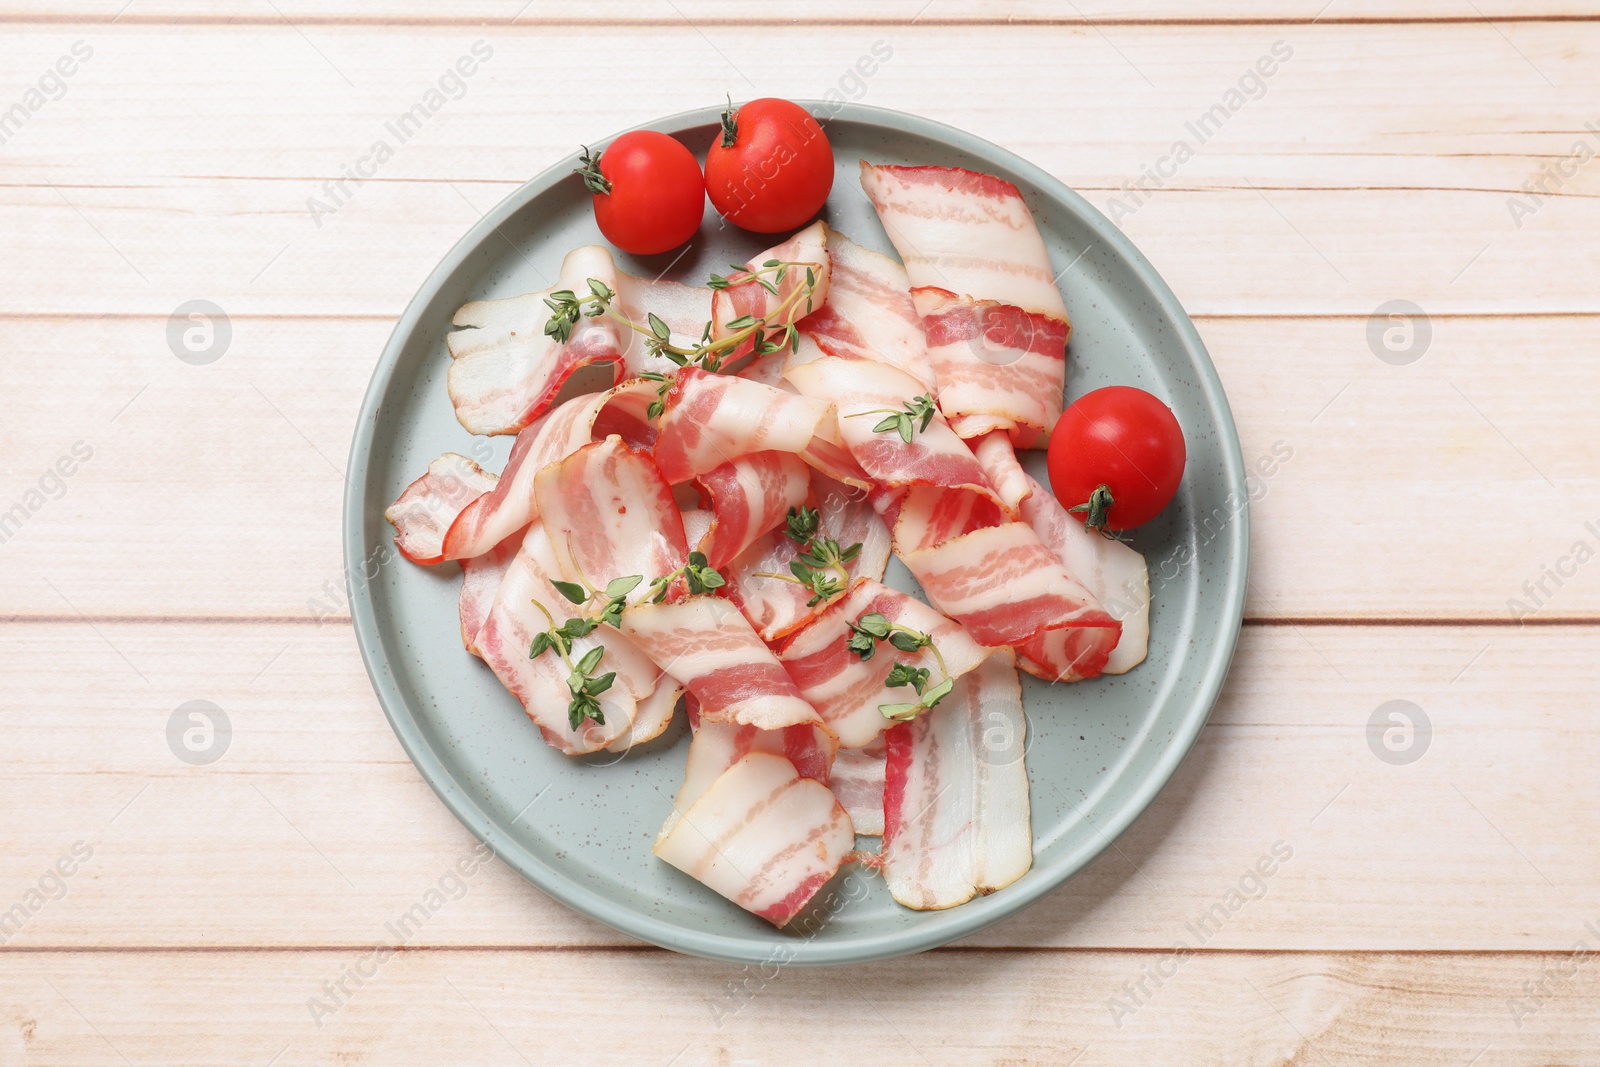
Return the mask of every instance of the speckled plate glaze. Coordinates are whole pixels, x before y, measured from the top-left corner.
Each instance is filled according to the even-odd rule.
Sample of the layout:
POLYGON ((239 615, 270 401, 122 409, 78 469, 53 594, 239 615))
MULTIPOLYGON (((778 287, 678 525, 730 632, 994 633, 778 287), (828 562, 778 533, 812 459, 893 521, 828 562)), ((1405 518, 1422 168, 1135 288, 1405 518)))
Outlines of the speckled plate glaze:
MULTIPOLYGON (((1031 871, 1008 888, 948 911, 918 913, 895 905, 880 880, 856 868, 833 883, 825 919, 780 932, 651 856, 650 847, 680 783, 688 737, 682 718, 663 738, 625 755, 569 759, 545 745, 515 699, 460 644, 456 607, 459 571, 453 563, 425 570, 398 558, 382 511, 441 451, 456 450, 499 470, 511 438, 472 438, 457 424, 446 392, 446 335, 454 309, 468 300, 509 296, 547 287, 566 251, 600 239, 572 156, 531 180, 481 220, 438 266, 406 309, 375 369, 352 444, 344 519, 344 546, 356 635, 376 693, 407 753, 447 806, 504 861, 559 901, 620 931, 670 949, 728 961, 834 964, 885 958, 935 947, 981 930, 1038 900, 1087 864, 1145 809, 1191 747, 1223 684, 1239 630, 1246 585, 1248 532, 1244 465, 1223 388, 1192 322, 1152 267, 1115 226, 1061 182, 1011 153, 962 131, 906 114, 852 105, 839 108, 807 103, 827 124, 839 168, 824 218, 860 243, 893 252, 857 181, 857 160, 962 166, 1004 177, 1020 186, 1050 249, 1074 328, 1069 354, 1069 397, 1108 384, 1138 384, 1168 401, 1186 431, 1189 464, 1176 500, 1156 522, 1136 532, 1135 544, 1149 559, 1154 595, 1149 659, 1127 675, 1052 687, 1024 678, 1035 858, 1031 871)), ((772 243, 725 227, 710 208, 699 236, 682 257, 617 258, 625 271, 697 280, 772 243)), ((717 107, 649 123, 703 153, 717 129, 717 107)), ((890 576, 903 588, 915 588, 896 562, 890 576)), ((1042 478, 1042 455, 1028 464, 1042 478)))

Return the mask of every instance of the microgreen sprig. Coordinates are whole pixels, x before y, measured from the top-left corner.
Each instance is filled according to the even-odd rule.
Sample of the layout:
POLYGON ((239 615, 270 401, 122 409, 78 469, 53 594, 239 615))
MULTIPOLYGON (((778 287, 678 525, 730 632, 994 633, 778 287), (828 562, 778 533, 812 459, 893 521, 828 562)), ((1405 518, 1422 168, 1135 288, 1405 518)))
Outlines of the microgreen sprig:
POLYGON ((891 622, 880 613, 873 612, 861 616, 856 622, 848 624, 850 633, 846 641, 847 648, 864 661, 873 657, 879 643, 886 640, 897 650, 913 654, 925 648, 931 652, 941 672, 941 680, 929 688, 930 670, 900 661, 894 663, 884 683, 887 688, 911 687, 917 695, 917 701, 880 704, 879 711, 886 718, 901 721, 910 721, 923 712, 934 707, 952 691, 954 683, 942 655, 929 634, 891 622))
POLYGON ((907 401, 899 409, 879 408, 855 413, 846 417, 852 418, 878 414, 886 416, 873 426, 873 433, 896 431, 905 443, 911 443, 915 432, 926 431, 938 409, 930 395, 924 394, 907 401))

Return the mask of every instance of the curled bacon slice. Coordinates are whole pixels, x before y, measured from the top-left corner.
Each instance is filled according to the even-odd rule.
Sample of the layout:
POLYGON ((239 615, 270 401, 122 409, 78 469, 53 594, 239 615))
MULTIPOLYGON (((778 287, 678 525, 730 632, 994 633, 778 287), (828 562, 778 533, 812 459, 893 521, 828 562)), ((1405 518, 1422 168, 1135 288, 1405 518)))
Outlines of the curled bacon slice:
POLYGON ((940 408, 963 437, 995 427, 1007 427, 1017 445, 1030 448, 1044 442, 1063 411, 1067 344, 1071 326, 1065 321, 1000 303, 957 295, 942 288, 917 288, 912 293, 926 333, 928 349, 938 379, 940 408))
POLYGON ((981 300, 996 301, 1064 321, 1067 314, 1042 237, 1017 187, 1004 179, 959 168, 879 166, 861 162, 861 183, 901 257, 913 287, 934 286, 981 300))
POLYGON ((608 752, 621 752, 659 737, 670 726, 683 691, 682 687, 663 677, 650 695, 638 701, 633 718, 627 731, 606 746, 608 752))
POLYGON ((1026 523, 1010 522, 953 537, 936 546, 904 552, 901 557, 935 606, 961 624, 976 642, 993 647, 1010 645, 1040 670, 1066 677, 1089 677, 1099 674, 1120 636, 1120 623, 1106 613, 1089 591, 1072 578, 1026 523))
POLYGON ((751 258, 746 264, 747 272, 733 272, 728 278, 730 286, 715 292, 712 304, 713 338, 720 339, 734 332, 726 325, 745 316, 768 319, 769 334, 823 307, 828 299, 830 280, 830 259, 826 246, 829 230, 825 222, 818 220, 785 241, 751 258), (776 274, 770 271, 762 276, 776 292, 754 281, 738 283, 771 260, 802 265, 785 268, 782 281, 774 281, 776 274), (809 298, 799 297, 785 315, 777 313, 784 302, 807 285, 806 271, 809 266, 814 282, 809 298))
POLYGON ((779 657, 800 691, 847 748, 868 745, 893 723, 882 715, 878 705, 915 698, 909 689, 889 690, 883 683, 897 660, 928 669, 935 683, 941 678, 938 660, 929 649, 907 654, 885 643, 866 661, 848 649, 849 625, 869 613, 880 613, 891 623, 929 634, 953 679, 977 667, 993 651, 976 643, 957 623, 910 596, 871 580, 861 579, 843 599, 834 602, 813 621, 785 642, 779 657))
POLYGON ((622 612, 621 630, 665 672, 685 687, 696 700, 702 722, 730 722, 773 730, 801 723, 821 722, 818 712, 803 698, 784 668, 736 607, 719 596, 690 596, 673 603, 638 603, 622 612))
POLYGON ((911 298, 910 284, 903 266, 891 258, 862 247, 836 231, 829 232, 826 245, 831 267, 827 304, 806 318, 800 329, 810 344, 791 356, 792 366, 821 354, 847 359, 876 361, 896 367, 917 380, 923 393, 936 390, 936 380, 923 330, 922 319, 911 298))
POLYGON ((789 369, 785 377, 803 396, 834 405, 837 410, 839 431, 845 446, 878 487, 936 486, 968 490, 998 500, 978 460, 936 411, 925 429, 919 419, 912 440, 907 442, 895 431, 875 431, 884 411, 895 411, 925 391, 912 376, 885 364, 825 357, 789 369))
POLYGON ((789 759, 766 752, 750 752, 722 774, 655 844, 653 851, 659 857, 749 911, 781 927, 787 924, 837 871, 854 846, 854 832, 848 815, 825 786, 799 774, 789 759))
POLYGON ((887 757, 884 796, 883 869, 890 892, 900 904, 918 910, 945 909, 1011 884, 1032 866, 1029 785, 1024 760, 1026 726, 1018 677, 1009 654, 1001 651, 965 677, 939 705, 912 722, 896 725, 886 736, 887 757))
POLYGON ((801 775, 827 784, 838 747, 837 739, 826 728, 808 724, 799 724, 779 730, 763 730, 756 727, 699 720, 697 713, 690 717, 694 730, 686 763, 684 781, 674 801, 674 808, 662 828, 660 836, 664 837, 677 822, 681 812, 688 810, 720 775, 750 752, 756 751, 785 756, 801 775))
POLYGON ((396 546, 403 556, 415 563, 429 565, 444 560, 443 548, 446 532, 463 509, 496 487, 497 476, 482 470, 474 461, 455 453, 445 453, 430 464, 427 473, 410 484, 385 512, 386 519, 396 527, 396 546))
POLYGON ((546 465, 534 479, 534 493, 547 535, 552 543, 560 578, 600 589, 619 577, 638 576, 641 580, 629 596, 642 597, 650 579, 684 566, 688 552, 680 514, 671 490, 649 457, 630 448, 616 435, 585 446, 559 462, 546 465))
POLYGON ((487 620, 475 639, 480 653, 503 684, 517 697, 548 743, 569 756, 599 751, 627 735, 641 702, 655 692, 662 675, 646 655, 618 631, 604 626, 573 642, 571 656, 575 660, 596 647, 604 647, 599 671, 617 673, 616 682, 598 697, 605 723, 585 720, 575 732, 569 725, 567 710, 570 700, 565 663, 552 651, 533 659, 529 654, 534 635, 550 627, 549 615, 560 621, 570 616, 573 607, 549 582, 555 567, 555 553, 541 524, 532 523, 519 551, 508 567, 487 620))
POLYGON ((470 653, 482 657, 475 640, 487 619, 504 577, 520 548, 526 534, 524 529, 507 536, 503 541, 487 552, 461 562, 462 580, 458 610, 464 648, 470 653))
POLYGON ((839 466, 839 458, 826 450, 839 433, 830 404, 735 375, 712 374, 693 367, 680 371, 667 399, 655 448, 655 461, 669 482, 676 484, 706 473, 741 456, 760 451, 780 451, 796 454, 835 477, 841 476, 829 467, 839 466))
POLYGON ((858 835, 881 836, 884 830, 884 804, 886 769, 886 744, 881 737, 868 746, 850 749, 840 749, 835 758, 827 783, 837 799, 846 810, 858 835))
POLYGON ((459 423, 474 434, 503 434, 519 432, 551 406, 568 378, 581 367, 597 363, 612 364, 612 384, 619 382, 624 371, 624 339, 617 324, 605 317, 579 319, 566 343, 544 333, 551 312, 544 299, 559 290, 570 290, 581 296, 590 292, 586 279, 595 278, 615 288, 618 276, 609 251, 594 245, 572 250, 563 262, 559 280, 551 289, 506 299, 470 302, 457 311, 452 324, 464 328, 446 336, 453 360, 449 372, 449 391, 459 423))
POLYGON ((765 534, 782 524, 789 509, 803 504, 810 490, 810 469, 794 454, 768 451, 740 457, 700 476, 698 481, 711 505, 714 520, 698 548, 707 555, 710 566, 720 569, 732 561, 765 534))
POLYGON ((1000 502, 1010 517, 1018 518, 1020 506, 1032 491, 1032 482, 1017 460, 1011 438, 1003 432, 989 432, 969 441, 978 460, 997 492, 1000 502))
POLYGON ((1148 651, 1150 597, 1147 565, 1143 556, 1124 542, 1090 531, 1077 517, 1069 514, 1053 495, 1030 477, 1028 481, 1031 491, 1021 507, 1022 519, 1032 527, 1042 542, 1095 597, 1111 616, 1121 623, 1121 636, 1106 662, 1103 673, 1123 674, 1144 660, 1148 651))

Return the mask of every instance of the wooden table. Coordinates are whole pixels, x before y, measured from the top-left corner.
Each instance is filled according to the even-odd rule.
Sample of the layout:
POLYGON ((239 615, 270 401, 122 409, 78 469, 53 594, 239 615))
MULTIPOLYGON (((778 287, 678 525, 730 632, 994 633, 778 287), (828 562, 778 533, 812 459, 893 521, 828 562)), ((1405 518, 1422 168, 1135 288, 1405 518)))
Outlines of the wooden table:
POLYGON ((0 596, 0 913, 0 1064, 1081 1064, 1600 1064, 1600 725, 1600 564, 1600 242, 1600 6, 1584 0, 1065 0, 735 3, 731 0, 458 0, 7 0, 0 18, 0 399, 0 596), (486 208, 577 144, 660 114, 754 94, 819 97, 831 92, 966 127, 1038 162, 1117 217, 1194 314, 1230 393, 1248 460, 1287 453, 1254 502, 1251 598, 1231 682, 1193 754, 1144 818, 1081 875, 1026 913, 950 949, 851 970, 745 969, 662 953, 573 915, 494 862, 458 884, 446 876, 475 843, 421 782, 380 713, 354 648, 343 588, 338 526, 346 451, 368 374, 399 311, 440 256, 486 208), (369 955, 390 920, 431 894, 446 889, 414 947, 378 963, 369 955), (223 709, 232 734, 190 737, 214 762, 180 760, 195 700, 223 709), (389 123, 421 102, 427 119, 379 165, 368 157, 389 123), (198 299, 226 313, 226 347, 172 315, 198 299), (429 90, 481 39, 493 55, 430 104, 429 90), (1292 856, 1229 898, 1274 846, 1292 856), (1191 925, 1217 903, 1226 914, 1197 939, 1191 925))

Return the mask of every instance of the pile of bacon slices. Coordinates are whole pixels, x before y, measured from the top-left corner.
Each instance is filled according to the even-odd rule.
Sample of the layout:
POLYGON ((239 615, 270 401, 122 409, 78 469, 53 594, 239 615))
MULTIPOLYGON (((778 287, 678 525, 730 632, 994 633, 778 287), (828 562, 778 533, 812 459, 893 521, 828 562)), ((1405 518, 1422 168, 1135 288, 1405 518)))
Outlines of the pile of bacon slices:
POLYGON ((623 750, 661 735, 682 699, 693 731, 682 788, 653 848, 657 856, 778 927, 789 922, 846 860, 880 868, 895 899, 911 909, 944 909, 1010 884, 1031 867, 1032 850, 1019 669, 1054 682, 1131 669, 1146 655, 1148 587, 1144 558, 1124 544, 1089 531, 1020 467, 1014 449, 1042 447, 1062 410, 1068 319, 1042 239, 1015 185, 955 168, 861 164, 861 182, 902 262, 872 252, 818 222, 706 288, 627 276, 600 246, 574 249, 550 291, 462 306, 450 337, 449 391, 460 423, 474 434, 517 434, 498 477, 456 453, 442 455, 388 510, 401 552, 419 565, 459 561, 461 639, 523 704, 549 744, 567 755, 623 750), (614 387, 556 402, 573 371, 594 363, 612 371, 614 387), (891 552, 920 583, 928 603, 882 584, 891 552), (714 361, 672 355, 736 337, 714 361), (881 853, 857 851, 856 835, 882 835, 881 853))

